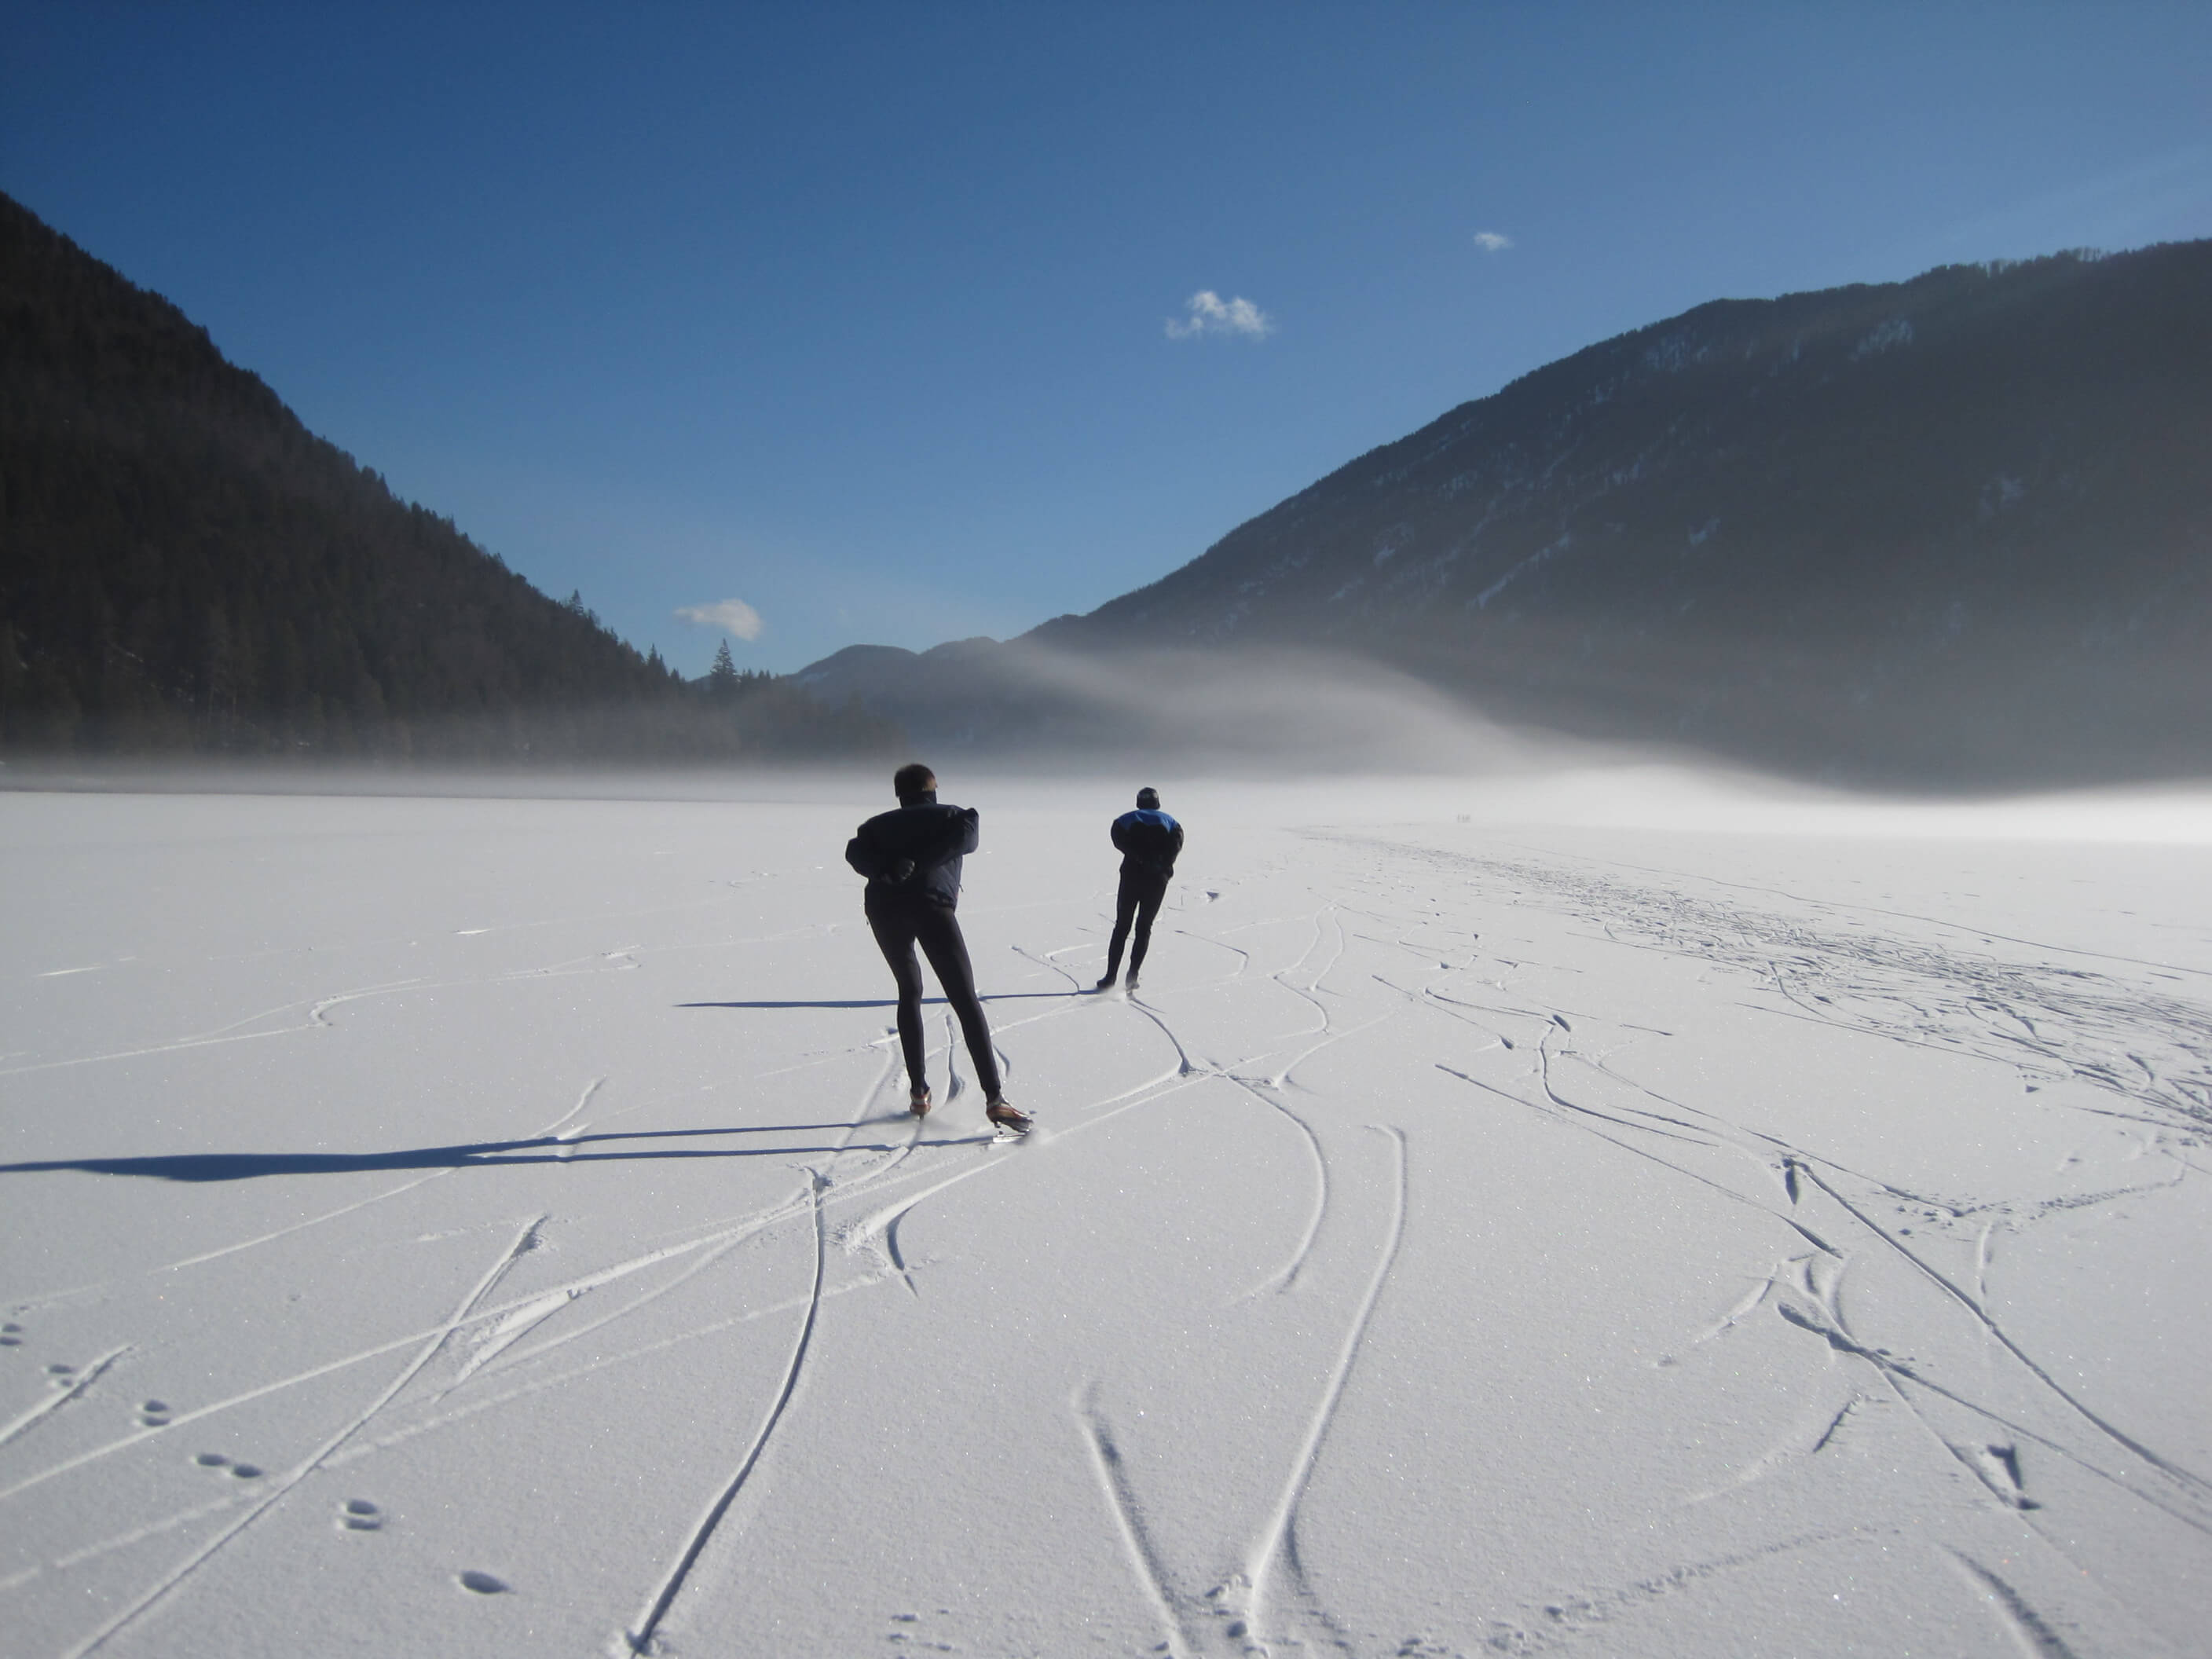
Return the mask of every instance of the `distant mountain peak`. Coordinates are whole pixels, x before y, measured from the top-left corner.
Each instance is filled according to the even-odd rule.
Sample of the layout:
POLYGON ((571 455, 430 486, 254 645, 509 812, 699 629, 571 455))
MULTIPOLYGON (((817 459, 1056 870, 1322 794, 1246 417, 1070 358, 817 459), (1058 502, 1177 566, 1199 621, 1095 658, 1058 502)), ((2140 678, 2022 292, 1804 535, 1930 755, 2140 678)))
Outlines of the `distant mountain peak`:
MULTIPOLYGON (((1318 651, 1393 665, 1499 718, 1613 738, 1693 744, 1735 758, 1832 777, 1955 784, 2204 773, 2212 755, 2212 241, 2100 254, 1939 268, 1906 282, 1710 303, 1572 353, 1363 455, 1241 526, 1188 564, 1086 615, 1054 617, 1015 644, 1089 656, 1166 647, 1318 651)), ((904 704, 926 727, 930 700, 908 688, 904 704)))

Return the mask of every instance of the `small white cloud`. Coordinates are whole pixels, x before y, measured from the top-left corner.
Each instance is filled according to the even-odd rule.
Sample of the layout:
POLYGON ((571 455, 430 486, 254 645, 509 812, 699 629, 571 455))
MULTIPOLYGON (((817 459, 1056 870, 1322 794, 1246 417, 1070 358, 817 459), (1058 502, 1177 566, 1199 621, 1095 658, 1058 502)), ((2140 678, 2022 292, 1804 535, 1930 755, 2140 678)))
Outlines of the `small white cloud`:
POLYGON ((757 640, 765 627, 759 612, 740 599, 730 599, 712 604, 682 607, 673 613, 678 619, 724 631, 744 641, 757 640))
POLYGON ((1483 230, 1474 233, 1474 239, 1476 246, 1486 253, 1495 254, 1516 246, 1511 238, 1506 234, 1491 230, 1483 230))
POLYGON ((1224 301, 1214 290, 1200 290, 1187 301, 1188 318, 1169 319, 1164 325, 1168 337, 1180 339, 1212 335, 1232 335, 1255 340, 1265 338, 1275 330, 1272 319, 1250 301, 1237 296, 1224 301))

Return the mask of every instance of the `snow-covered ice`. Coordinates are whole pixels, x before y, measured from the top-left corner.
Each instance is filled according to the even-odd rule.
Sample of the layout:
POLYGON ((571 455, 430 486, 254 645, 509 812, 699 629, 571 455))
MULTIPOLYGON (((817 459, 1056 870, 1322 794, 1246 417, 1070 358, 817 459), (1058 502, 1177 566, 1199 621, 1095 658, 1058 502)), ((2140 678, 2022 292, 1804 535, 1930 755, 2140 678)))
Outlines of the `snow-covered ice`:
POLYGON ((0 1648, 22 1655, 1079 1654, 2190 1655, 2211 1630, 2212 861, 2186 803, 1954 811, 1761 803, 1644 787, 1620 774, 1541 784, 1164 787, 1191 842, 1137 993, 1094 996, 1115 878, 1104 829, 1129 788, 945 779, 984 818, 962 913, 1017 1102, 1040 1116, 1029 1141, 994 1145, 939 1005, 936 1115, 906 1117, 884 973, 839 854, 880 785, 792 784, 740 801, 0 793, 0 1648))

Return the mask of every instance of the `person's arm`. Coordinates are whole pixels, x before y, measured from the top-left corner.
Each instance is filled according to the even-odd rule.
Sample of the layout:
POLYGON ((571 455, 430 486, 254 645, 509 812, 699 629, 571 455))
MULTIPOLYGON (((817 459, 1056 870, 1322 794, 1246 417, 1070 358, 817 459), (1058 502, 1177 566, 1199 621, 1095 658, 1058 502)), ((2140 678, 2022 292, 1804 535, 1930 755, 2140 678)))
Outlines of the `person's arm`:
POLYGON ((954 817, 947 822, 943 835, 927 845, 915 858, 914 864, 921 869, 933 869, 948 862, 953 858, 976 852, 980 840, 980 816, 975 808, 957 809, 954 817))
POLYGON ((855 872, 872 880, 887 872, 887 865, 879 849, 873 846, 863 834, 857 834, 848 842, 845 854, 846 862, 855 872))
POLYGON ((1178 820, 1173 823, 1171 840, 1170 862, 1180 856, 1184 846, 1184 830, 1178 820))
POLYGON ((1125 840, 1126 815, 1115 818, 1109 829, 1109 837, 1115 849, 1127 854, 1132 850, 1125 840))

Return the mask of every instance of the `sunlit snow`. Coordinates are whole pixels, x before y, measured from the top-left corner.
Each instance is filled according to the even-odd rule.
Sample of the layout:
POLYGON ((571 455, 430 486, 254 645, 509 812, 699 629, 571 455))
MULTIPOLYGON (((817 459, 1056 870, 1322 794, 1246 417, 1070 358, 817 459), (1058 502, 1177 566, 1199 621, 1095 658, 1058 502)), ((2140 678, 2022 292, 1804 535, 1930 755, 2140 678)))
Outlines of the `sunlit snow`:
POLYGON ((965 1059, 933 1008, 939 1108, 925 1122, 902 1112, 888 980, 839 854, 860 817, 890 804, 879 779, 757 788, 747 799, 0 793, 0 1645, 12 1654, 2185 1655, 2212 1628, 2212 854, 2203 801, 2185 797, 1941 810, 1728 791, 1675 775, 1181 787, 1140 776, 1076 786, 946 773, 945 797, 982 812, 963 914, 1026 1142, 986 1134, 965 1059), (1189 847, 1139 988, 1086 994, 1113 907, 1109 818, 1158 781, 1189 847))

